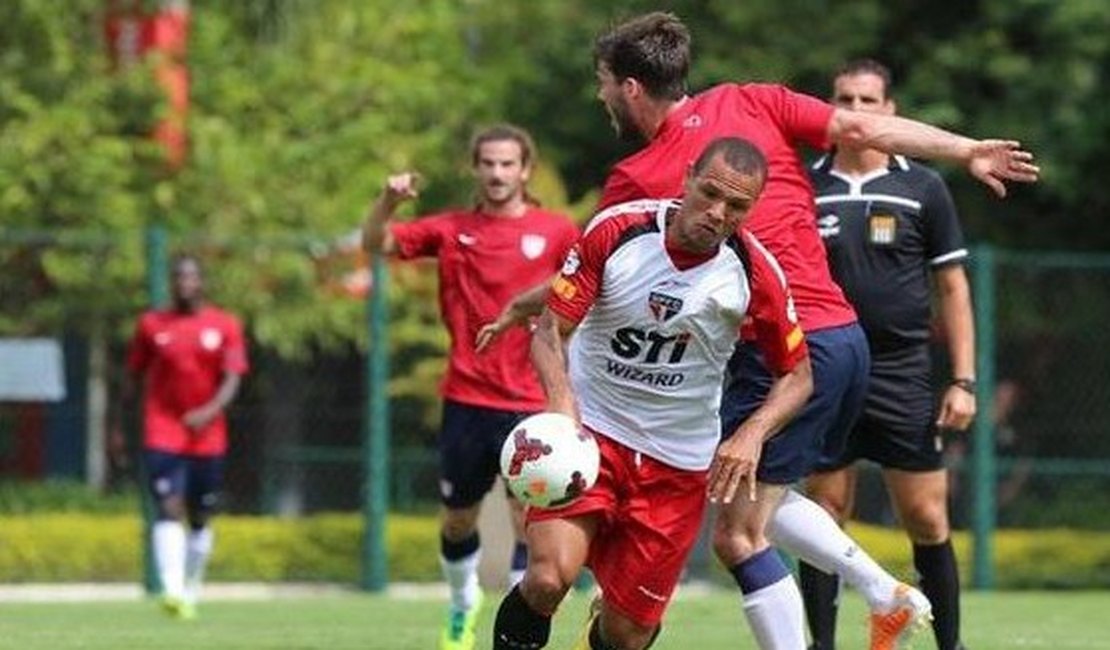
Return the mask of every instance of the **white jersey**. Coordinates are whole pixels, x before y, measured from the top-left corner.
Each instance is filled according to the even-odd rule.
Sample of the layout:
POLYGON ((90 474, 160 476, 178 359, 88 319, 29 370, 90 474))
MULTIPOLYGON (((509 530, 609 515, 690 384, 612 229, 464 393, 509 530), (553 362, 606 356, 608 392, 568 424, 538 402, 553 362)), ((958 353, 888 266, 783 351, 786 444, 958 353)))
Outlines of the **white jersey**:
POLYGON ((581 321, 570 343, 568 368, 583 424, 635 450, 680 469, 703 470, 709 466, 720 437, 718 410, 726 364, 732 353, 751 298, 745 248, 736 236, 730 237, 713 257, 687 268, 678 268, 664 246, 665 217, 674 204, 663 204, 653 213, 624 214, 593 223, 568 258, 556 283, 549 306, 562 317, 581 321))

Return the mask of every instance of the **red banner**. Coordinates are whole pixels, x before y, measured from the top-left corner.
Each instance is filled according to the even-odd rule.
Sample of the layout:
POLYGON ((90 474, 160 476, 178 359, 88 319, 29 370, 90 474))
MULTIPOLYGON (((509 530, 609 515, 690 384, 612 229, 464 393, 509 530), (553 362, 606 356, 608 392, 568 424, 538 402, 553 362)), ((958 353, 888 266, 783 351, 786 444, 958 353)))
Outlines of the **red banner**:
POLYGON ((143 13, 140 2, 113 0, 108 3, 104 28, 110 56, 114 66, 125 66, 151 55, 157 56, 155 67, 156 80, 166 93, 168 108, 166 116, 158 122, 152 135, 165 149, 167 161, 173 169, 184 163, 187 152, 186 116, 188 108, 189 80, 186 59, 189 19, 188 4, 183 1, 165 0, 154 14, 143 13))

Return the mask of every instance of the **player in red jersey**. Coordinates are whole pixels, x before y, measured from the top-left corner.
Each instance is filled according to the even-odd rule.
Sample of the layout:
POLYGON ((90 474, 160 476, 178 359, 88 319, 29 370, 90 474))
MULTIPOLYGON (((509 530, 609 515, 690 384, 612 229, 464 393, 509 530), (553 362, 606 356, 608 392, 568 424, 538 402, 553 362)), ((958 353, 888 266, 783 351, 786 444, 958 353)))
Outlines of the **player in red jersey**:
POLYGON ((762 442, 777 432, 804 403, 813 388, 803 335, 789 310, 786 286, 773 259, 749 234, 738 231, 763 186, 767 163, 750 141, 724 137, 709 145, 688 172, 683 201, 662 202, 651 210, 595 219, 567 258, 556 281, 532 343, 532 356, 543 382, 550 410, 572 416, 597 437, 602 459, 597 482, 577 500, 564 508, 528 511, 529 566, 523 581, 501 602, 494 629, 493 650, 546 647, 554 613, 583 564, 591 566, 603 591, 599 611, 578 647, 642 650, 652 643, 700 527, 708 492, 713 500, 761 502, 754 475, 762 442), (780 371, 765 403, 735 429, 732 439, 720 445, 718 406, 727 363, 741 328, 760 309, 761 334, 780 371))
MULTIPOLYGON (((474 628, 482 597, 477 574, 480 547, 477 526, 480 503, 498 477, 500 449, 505 438, 519 419, 544 408, 544 394, 528 358, 529 334, 519 329, 478 354, 473 345, 480 325, 496 316, 514 296, 554 274, 579 233, 568 217, 541 209, 525 190, 535 159, 535 148, 529 135, 520 128, 502 124, 480 132, 472 142, 471 157, 480 195, 476 207, 446 211, 402 224, 390 220, 399 204, 418 196, 417 176, 411 172, 390 176, 362 227, 365 250, 409 259, 432 256, 439 260, 440 309, 451 338, 448 369, 442 387, 444 414, 439 444, 441 501, 444 506, 441 523, 441 564, 451 591, 451 605, 439 645, 445 650, 467 650, 475 645, 474 628)), ((521 575, 526 561, 526 547, 519 541, 513 559, 514 574, 521 575)), ((520 512, 516 505, 515 520, 520 538, 520 512)))
POLYGON ((129 374, 124 396, 129 398, 145 376, 143 449, 146 473, 158 513, 151 530, 155 563, 162 588, 162 603, 167 612, 180 618, 193 618, 204 569, 214 543, 209 521, 218 502, 228 441, 224 410, 236 395, 243 374, 249 370, 241 325, 236 317, 204 302, 202 272, 195 257, 180 257, 173 263, 171 309, 147 311, 140 317, 126 357, 129 374), (189 522, 187 531, 181 520, 189 522))
MULTIPOLYGON (((766 444, 758 471, 761 483, 775 486, 782 501, 768 527, 777 543, 826 571, 838 573, 863 593, 873 611, 871 648, 893 647, 907 629, 929 617, 929 603, 919 591, 897 582, 859 549, 821 508, 786 487, 810 473, 821 457, 837 457, 862 404, 869 366, 868 346, 854 313, 829 273, 824 249, 816 229, 813 193, 794 147, 801 142, 821 149, 839 143, 959 163, 1003 197, 1006 182, 1033 182, 1038 175, 1030 154, 1010 140, 974 140, 907 119, 838 109, 822 101, 773 84, 722 84, 690 97, 686 92, 690 39, 686 27, 672 14, 658 12, 631 19, 598 38, 594 50, 600 100, 604 103, 619 135, 646 140, 644 148, 618 163, 606 183, 600 206, 611 214, 645 209, 645 200, 674 198, 681 190, 684 169, 714 137, 737 136, 751 139, 767 157, 769 170, 766 187, 747 225, 781 262, 790 283, 813 360, 815 391, 807 407, 785 430, 766 444)), ((769 545, 757 518, 741 501, 720 511, 714 536, 715 552, 732 572, 744 594, 745 610, 762 647, 803 647, 805 637, 793 628, 801 622, 801 602, 796 591, 765 598, 769 575, 778 575, 755 561, 769 545)), ((738 372, 722 403, 723 432, 727 432, 760 404, 772 378, 755 347, 741 346, 732 362, 738 372)))

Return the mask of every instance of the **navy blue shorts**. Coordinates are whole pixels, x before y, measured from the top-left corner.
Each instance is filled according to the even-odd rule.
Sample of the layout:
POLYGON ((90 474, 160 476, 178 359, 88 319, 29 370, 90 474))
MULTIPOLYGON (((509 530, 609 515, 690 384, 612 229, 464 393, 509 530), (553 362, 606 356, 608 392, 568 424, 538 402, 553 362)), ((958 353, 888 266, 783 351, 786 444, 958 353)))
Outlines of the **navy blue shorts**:
POLYGON ((509 411, 469 405, 446 399, 443 409, 443 420, 439 439, 440 485, 441 502, 449 509, 464 509, 479 503, 493 486, 500 472, 500 454, 503 443, 516 424, 532 413, 509 411))
POLYGON ((875 352, 873 356, 870 382, 862 414, 851 432, 845 452, 839 457, 823 459, 818 471, 830 471, 844 467, 859 459, 869 459, 883 467, 911 471, 930 471, 942 468, 942 441, 935 424, 936 408, 931 379, 931 359, 928 345, 922 344, 894 351, 875 352))
MULTIPOLYGON (((814 471, 824 458, 838 458, 843 454, 850 431, 860 413, 866 393, 870 363, 868 343, 860 325, 854 324, 811 332, 806 335, 813 372, 814 392, 795 419, 764 445, 757 473, 758 480, 765 483, 782 485, 794 483, 814 471)), ((722 399, 721 416, 723 436, 728 436, 765 400, 774 379, 754 345, 741 344, 729 362, 730 378, 722 399)))
POLYGON ((223 482, 225 460, 223 456, 207 457, 193 456, 146 449, 144 457, 148 486, 159 510, 159 518, 166 518, 166 513, 162 512, 160 505, 166 498, 178 496, 184 498, 190 519, 209 516, 217 507, 223 482))

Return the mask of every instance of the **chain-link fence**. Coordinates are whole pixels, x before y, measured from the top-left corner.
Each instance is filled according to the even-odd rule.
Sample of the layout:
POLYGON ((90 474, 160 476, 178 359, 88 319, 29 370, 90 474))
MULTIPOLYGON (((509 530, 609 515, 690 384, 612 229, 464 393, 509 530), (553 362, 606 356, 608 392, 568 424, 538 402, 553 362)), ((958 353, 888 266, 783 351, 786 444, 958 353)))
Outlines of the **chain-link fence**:
MULTIPOLYGON (((207 271, 209 293, 215 303, 238 305, 250 335, 251 371, 229 413, 232 441, 227 469, 225 509, 230 513, 295 518, 326 512, 345 512, 363 522, 369 515, 367 466, 368 378, 367 273, 346 247, 320 237, 213 242, 195 234, 169 236, 161 245, 140 234, 116 241, 86 233, 0 233, 0 322, 5 337, 47 337, 61 343, 67 391, 64 401, 45 403, 0 401, 0 478, 30 480, 69 476, 109 490, 137 490, 137 415, 132 411, 125 446, 111 436, 110 425, 118 400, 125 344, 138 313, 167 284, 167 259, 181 251, 198 255, 207 271)), ((982 381, 980 429, 949 441, 954 523, 986 536, 992 527, 1110 530, 1110 390, 1110 352, 1103 323, 1110 321, 1110 257, 1000 252, 980 249, 973 267, 982 381), (977 456, 972 442, 986 430, 993 443, 986 456, 977 456), (984 502, 992 515, 982 530, 984 502)), ((437 504, 435 438, 439 415, 436 385, 443 367, 444 335, 436 313, 434 273, 412 264, 390 268, 389 424, 388 503, 390 511, 430 517, 437 504)), ((881 489, 867 489, 859 502, 862 513, 880 521, 891 519, 881 489)))

